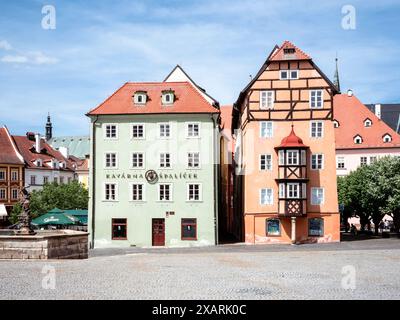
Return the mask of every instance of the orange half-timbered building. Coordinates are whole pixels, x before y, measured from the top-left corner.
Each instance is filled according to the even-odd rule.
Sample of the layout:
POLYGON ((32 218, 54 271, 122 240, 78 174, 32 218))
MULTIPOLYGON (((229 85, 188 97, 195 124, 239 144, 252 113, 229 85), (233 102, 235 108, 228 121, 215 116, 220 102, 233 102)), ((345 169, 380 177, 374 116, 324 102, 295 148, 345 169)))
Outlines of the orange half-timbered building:
POLYGON ((240 217, 242 224, 241 233, 236 235, 248 243, 288 243, 329 242, 340 241, 340 220, 337 201, 334 128, 333 123, 333 96, 339 91, 315 64, 310 56, 288 41, 280 46, 275 47, 258 73, 239 95, 232 112, 232 131, 236 140, 235 153, 234 204, 234 217, 240 217))

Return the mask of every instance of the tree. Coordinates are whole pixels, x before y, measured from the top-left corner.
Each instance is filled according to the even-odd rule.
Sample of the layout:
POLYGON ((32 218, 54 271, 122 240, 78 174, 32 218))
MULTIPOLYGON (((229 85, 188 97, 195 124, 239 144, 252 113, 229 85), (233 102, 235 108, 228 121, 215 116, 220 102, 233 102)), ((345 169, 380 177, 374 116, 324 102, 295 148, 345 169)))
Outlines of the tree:
POLYGON ((59 184, 54 182, 49 184, 44 185, 43 189, 39 191, 35 190, 31 193, 30 204, 31 213, 33 218, 45 213, 57 207, 57 208, 66 210, 73 209, 88 209, 88 190, 81 184, 77 181, 72 182, 67 184, 59 184))

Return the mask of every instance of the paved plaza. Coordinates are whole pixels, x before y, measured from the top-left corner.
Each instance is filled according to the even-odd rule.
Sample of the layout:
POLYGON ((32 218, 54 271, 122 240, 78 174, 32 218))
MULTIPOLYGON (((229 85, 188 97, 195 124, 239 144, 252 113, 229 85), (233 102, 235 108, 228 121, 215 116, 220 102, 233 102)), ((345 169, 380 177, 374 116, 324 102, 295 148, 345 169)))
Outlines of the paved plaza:
POLYGON ((389 299, 400 299, 400 240, 391 238, 337 243, 293 246, 287 245, 262 245, 250 246, 242 244, 202 248, 174 249, 92 249, 89 260, 9 261, 0 261, 0 291, 1 299, 389 299))

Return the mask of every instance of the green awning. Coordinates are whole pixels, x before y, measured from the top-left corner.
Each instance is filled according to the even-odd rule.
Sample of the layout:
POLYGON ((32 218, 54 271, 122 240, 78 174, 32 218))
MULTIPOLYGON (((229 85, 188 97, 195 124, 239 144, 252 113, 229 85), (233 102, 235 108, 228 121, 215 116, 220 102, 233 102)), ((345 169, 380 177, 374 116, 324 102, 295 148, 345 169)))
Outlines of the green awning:
POLYGON ((38 218, 32 220, 32 223, 38 225, 38 226, 49 225, 71 225, 78 224, 80 220, 70 215, 65 214, 61 212, 59 213, 52 213, 48 213, 43 215, 38 217, 38 218))

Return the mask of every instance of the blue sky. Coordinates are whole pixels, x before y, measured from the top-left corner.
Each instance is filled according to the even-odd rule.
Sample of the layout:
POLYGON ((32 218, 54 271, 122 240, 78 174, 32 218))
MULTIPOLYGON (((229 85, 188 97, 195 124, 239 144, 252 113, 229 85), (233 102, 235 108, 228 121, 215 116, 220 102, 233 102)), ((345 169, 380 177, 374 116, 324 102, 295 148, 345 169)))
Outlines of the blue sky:
POLYGON ((55 135, 80 135, 89 133, 88 119, 83 115, 104 100, 126 81, 161 81, 176 64, 180 64, 192 78, 223 104, 233 103, 251 75, 255 75, 274 45, 289 39, 310 55, 328 77, 333 78, 336 51, 339 57, 342 92, 349 88, 365 103, 382 103, 399 102, 400 66, 398 57, 400 52, 399 1, 391 0, 369 1, 309 1, 209 0, 199 1, 177 0, 167 1, 143 0, 51 1, 20 0, 0 2, 0 125, 6 124, 13 134, 23 134, 27 131, 43 132, 47 113, 51 112, 55 135), (56 8, 56 30, 45 30, 41 27, 42 7, 51 4, 56 8), (342 6, 351 4, 356 10, 356 30, 342 29, 342 6))

